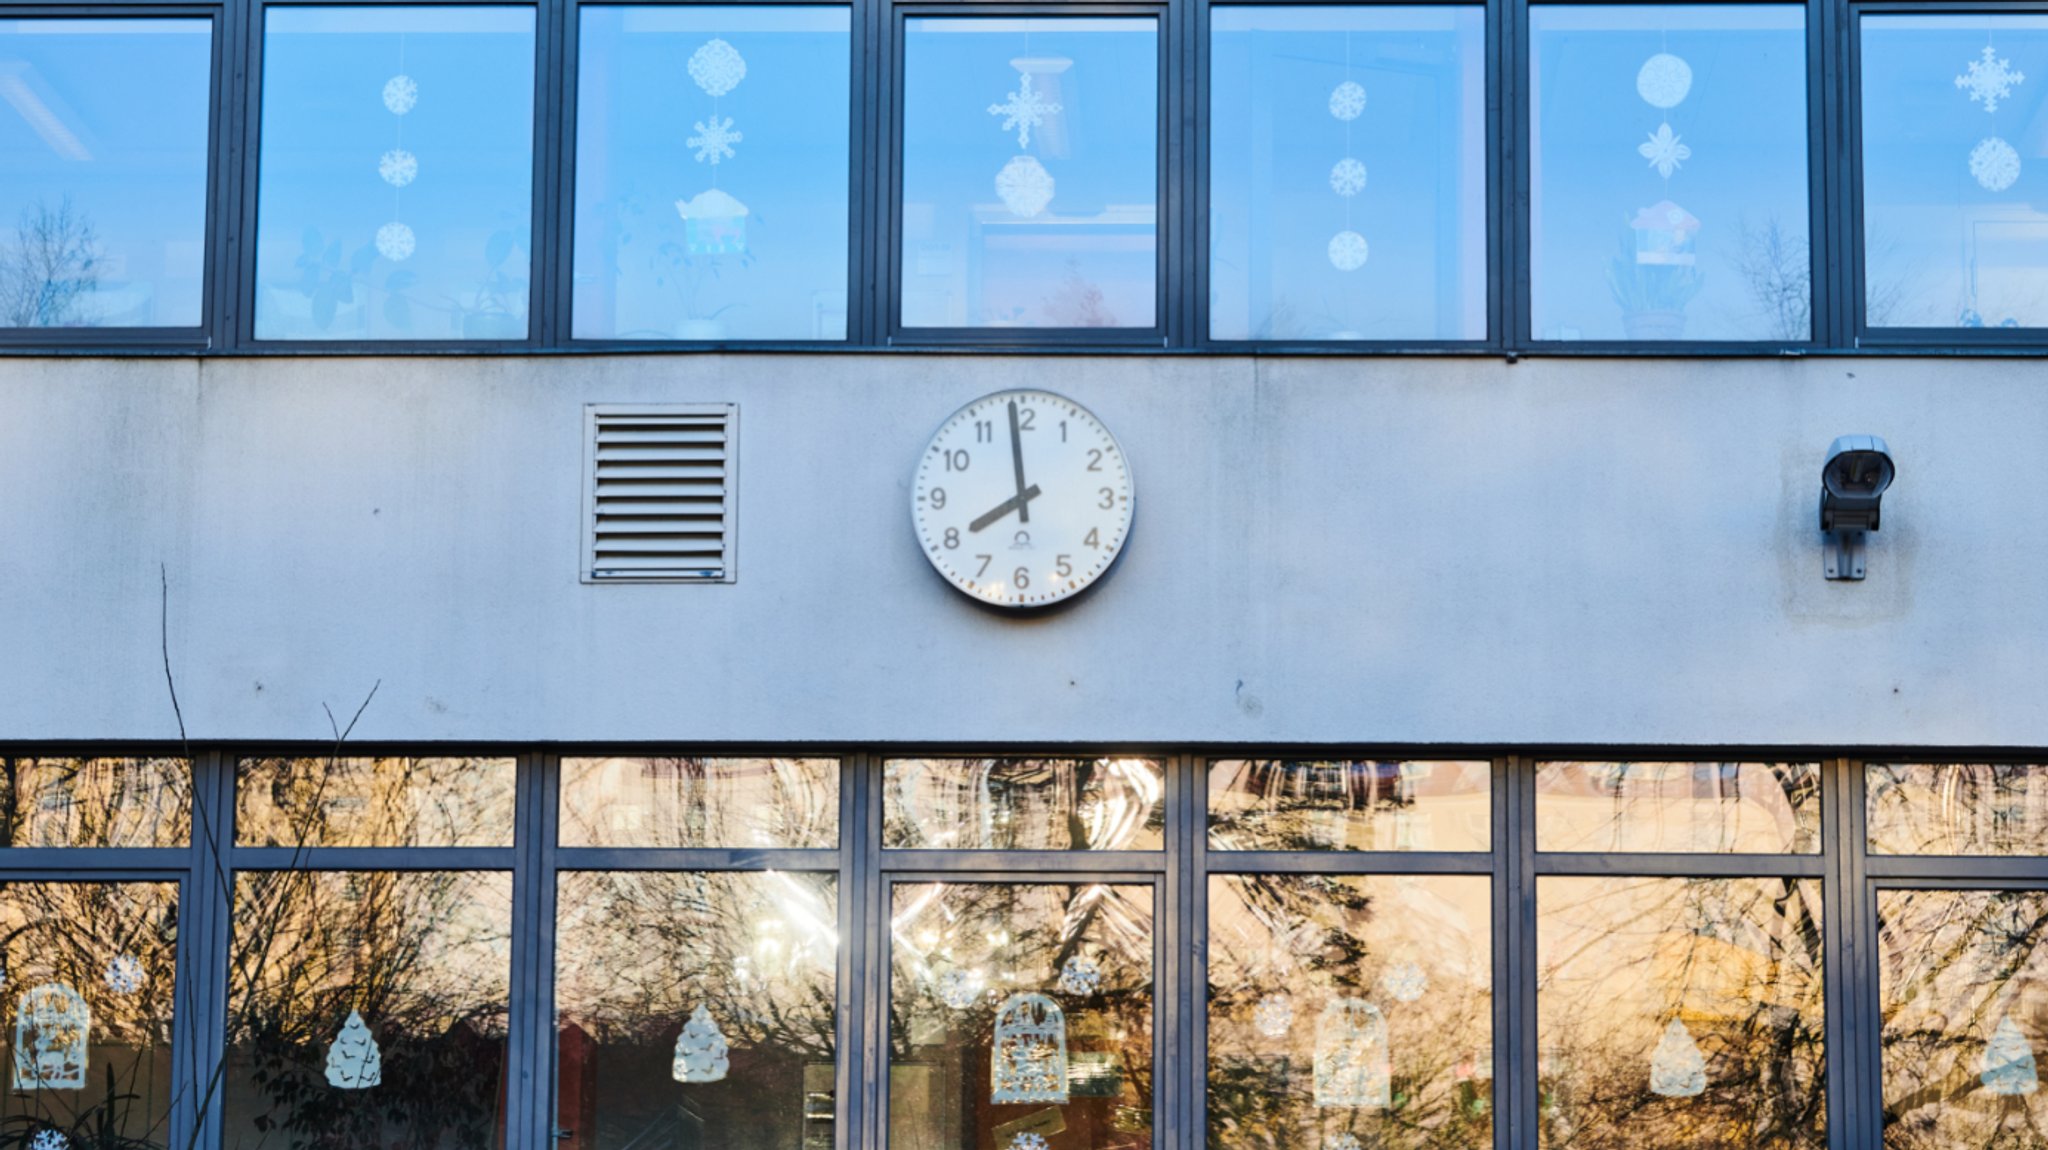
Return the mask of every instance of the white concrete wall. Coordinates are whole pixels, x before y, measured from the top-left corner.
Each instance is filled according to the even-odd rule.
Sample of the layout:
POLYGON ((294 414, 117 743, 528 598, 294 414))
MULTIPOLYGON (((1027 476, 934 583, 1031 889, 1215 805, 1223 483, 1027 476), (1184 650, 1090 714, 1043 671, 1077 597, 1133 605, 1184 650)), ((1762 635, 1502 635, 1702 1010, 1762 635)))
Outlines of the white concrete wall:
POLYGON ((358 739, 1103 742, 1541 742, 2048 745, 2048 372, 2031 360, 1660 360, 1015 358, 905 355, 0 361, 0 740, 172 737, 159 653, 159 564, 169 573, 168 633, 185 715, 194 739, 325 738, 323 703, 348 711, 381 679, 358 739), (1121 440, 1137 478, 1137 524, 1120 568, 1071 611, 1021 622, 980 610, 942 583, 917 550, 906 509, 913 460, 940 420, 974 395, 1021 384, 1052 388, 1093 407, 1121 440), (577 581, 584 403, 736 400, 742 407, 739 580, 731 586, 588 586, 577 581), (1815 513, 1821 456, 1835 434, 1887 436, 1901 468, 1862 584, 1824 583, 1815 513))

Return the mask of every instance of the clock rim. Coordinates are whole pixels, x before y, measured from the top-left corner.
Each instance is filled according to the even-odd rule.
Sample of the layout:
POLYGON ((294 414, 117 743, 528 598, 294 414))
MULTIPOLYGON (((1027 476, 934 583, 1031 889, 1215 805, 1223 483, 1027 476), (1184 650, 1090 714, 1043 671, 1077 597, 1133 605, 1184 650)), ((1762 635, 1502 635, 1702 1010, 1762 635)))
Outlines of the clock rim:
POLYGON ((1114 572, 1122 560, 1136 531, 1138 503, 1135 470, 1125 449, 1109 425, 1093 409, 1067 395, 1043 387, 1021 386, 998 389, 967 400, 945 416, 926 440, 912 469, 908 506, 914 544, 930 570, 952 591, 983 609, 1006 615, 1056 613, 1086 598, 1114 572), (1109 563, 1082 587, 1057 599, 1041 603, 1009 603, 978 596, 951 579, 928 552, 918 522, 918 470, 941 434, 968 410, 988 400, 1014 394, 1034 394, 1070 404, 1093 421, 1110 440, 1123 464, 1126 485, 1129 489, 1129 511, 1123 535, 1109 563))

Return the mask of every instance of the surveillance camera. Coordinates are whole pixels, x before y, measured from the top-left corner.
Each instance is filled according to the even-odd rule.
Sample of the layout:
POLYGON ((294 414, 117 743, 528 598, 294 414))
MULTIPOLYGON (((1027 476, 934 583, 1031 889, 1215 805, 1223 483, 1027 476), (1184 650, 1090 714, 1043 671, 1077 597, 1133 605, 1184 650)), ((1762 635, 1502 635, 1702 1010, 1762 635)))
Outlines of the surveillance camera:
POLYGON ((1864 576, 1863 533, 1879 530, 1881 497, 1895 477, 1896 469, 1883 439, 1872 435, 1839 436, 1831 446, 1824 468, 1820 507, 1820 528, 1827 536, 1823 565, 1827 580, 1861 580, 1864 576))

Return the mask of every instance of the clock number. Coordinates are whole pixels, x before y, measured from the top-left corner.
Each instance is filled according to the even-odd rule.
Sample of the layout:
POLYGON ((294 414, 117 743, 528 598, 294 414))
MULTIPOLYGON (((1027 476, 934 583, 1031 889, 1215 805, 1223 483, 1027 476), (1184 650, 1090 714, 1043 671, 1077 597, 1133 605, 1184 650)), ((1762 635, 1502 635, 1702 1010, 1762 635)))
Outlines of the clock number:
POLYGON ((993 557, 991 554, 978 554, 974 557, 981 561, 976 573, 976 579, 980 578, 985 575, 993 557))
POLYGON ((1098 505, 1102 509, 1113 509, 1115 501, 1115 494, 1113 489, 1108 487, 1099 489, 1102 497, 1102 502, 1098 505))
POLYGON ((945 469, 950 472, 955 471, 965 472, 968 468, 970 461, 969 452, 965 449, 956 449, 945 452, 945 469))
POLYGON ((1013 584, 1017 590, 1027 589, 1030 584, 1029 574, 1027 568, 1019 566, 1013 573, 1013 584))
POLYGON ((929 494, 929 502, 931 507, 935 509, 941 509, 945 507, 947 498, 944 489, 934 487, 929 494))
POLYGON ((1024 407, 1020 409, 1020 430, 1025 431, 1034 430, 1035 408, 1024 407))
POLYGON ((1070 577, 1072 573, 1071 556, 1064 554, 1057 555, 1056 568, 1057 574, 1063 578, 1070 577))
POLYGON ((948 549, 957 549, 959 542, 959 533, 958 529, 948 527, 945 532, 943 539, 944 546, 948 549))
POLYGON ((1102 449, 1089 449, 1090 462, 1087 467, 1087 471, 1096 472, 1101 471, 1101 462, 1103 455, 1102 449))
POLYGON ((1061 438, 1061 442, 1067 442, 1067 425, 1066 421, 1060 421, 1059 426, 1061 438))
POLYGON ((976 442, 981 443, 992 442, 993 426, 991 421, 975 421, 976 442))
POLYGON ((1084 538, 1084 544, 1090 548, 1099 550, 1101 545, 1099 540, 1098 529, 1091 528, 1084 538))

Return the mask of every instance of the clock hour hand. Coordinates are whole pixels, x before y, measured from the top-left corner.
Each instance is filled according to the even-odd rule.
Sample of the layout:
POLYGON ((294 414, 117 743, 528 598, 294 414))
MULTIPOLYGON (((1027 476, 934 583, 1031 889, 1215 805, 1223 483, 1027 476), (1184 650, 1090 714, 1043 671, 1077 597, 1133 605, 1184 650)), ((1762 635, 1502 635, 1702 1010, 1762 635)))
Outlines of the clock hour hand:
POLYGON ((1017 403, 1013 398, 1008 403, 1008 410, 1015 482, 1017 494, 1017 507, 1020 523, 1029 523, 1028 500, 1025 496, 1026 486, 1021 445, 1021 436, 1017 403))
POLYGON ((968 527, 970 533, 979 532, 1014 510, 1019 513, 1020 522, 1026 521, 1026 508, 1030 500, 1039 496, 1041 492, 1037 485, 1031 485, 1014 496, 973 520, 968 527))

